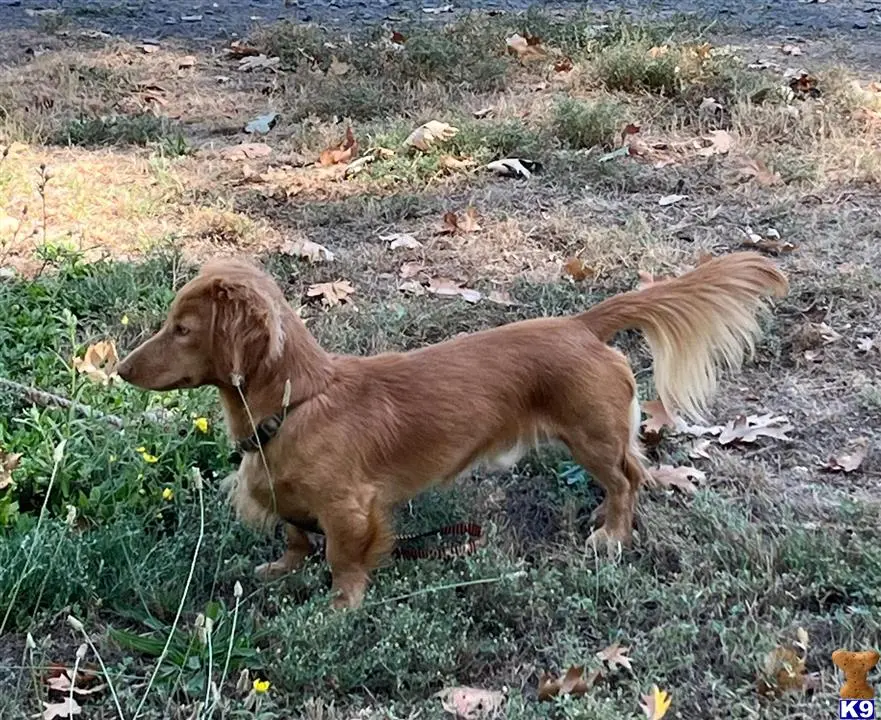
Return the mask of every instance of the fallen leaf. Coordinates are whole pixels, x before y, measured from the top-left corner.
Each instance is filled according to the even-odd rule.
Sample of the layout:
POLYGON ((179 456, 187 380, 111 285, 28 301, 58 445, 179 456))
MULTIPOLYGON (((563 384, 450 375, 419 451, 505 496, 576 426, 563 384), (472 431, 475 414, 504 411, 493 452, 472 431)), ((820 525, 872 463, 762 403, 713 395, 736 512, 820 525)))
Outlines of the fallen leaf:
POLYGON ((801 47, 795 44, 788 43, 784 43, 781 47, 781 52, 786 55, 795 56, 799 56, 803 54, 803 51, 801 47))
POLYGON ((705 97, 701 102, 698 109, 700 114, 712 116, 722 112, 724 109, 723 105, 717 101, 715 97, 705 97))
POLYGON ((349 281, 341 280, 337 280, 339 281, 314 284, 307 289, 307 297, 320 297, 323 304, 329 307, 335 306, 345 302, 351 302, 348 297, 356 291, 349 281))
POLYGON ((477 220, 477 216, 475 208, 469 207, 462 215, 458 215, 454 212, 448 212, 443 215, 442 219, 443 227, 439 232, 442 234, 458 234, 456 233, 468 234, 476 232, 482 229, 477 220))
POLYGON ((764 695, 777 695, 786 692, 804 690, 806 685, 805 664, 804 659, 791 647, 778 646, 766 655, 763 666, 763 676, 759 680, 759 692, 764 695))
POLYGON ((710 144, 698 150, 698 155, 708 157, 719 154, 727 154, 733 145, 734 139, 731 134, 724 130, 713 130, 704 140, 710 144))
POLYGON ((151 54, 159 51, 160 47, 158 44, 146 43, 137 46, 140 50, 146 54, 151 54))
POLYGON ((793 428, 785 416, 776 416, 770 414, 758 416, 739 415, 728 423, 722 430, 718 439, 719 444, 726 445, 736 441, 748 443, 755 442, 759 437, 764 436, 782 440, 791 440, 786 433, 790 432, 793 428))
POLYGON ((305 258, 311 262, 315 263, 334 260, 334 254, 324 246, 309 240, 303 240, 299 241, 290 241, 282 247, 282 252, 292 256, 305 258))
POLYGON ((631 649, 626 646, 622 646, 618 643, 615 643, 596 653, 596 657, 601 661, 607 664, 610 670, 614 670, 616 666, 620 666, 632 671, 631 661, 627 654, 631 649))
POLYGON ((410 249, 417 249, 423 247, 423 244, 415 238, 415 236, 409 233, 391 233, 393 234, 381 235, 379 239, 389 243, 389 249, 393 250, 401 248, 410 249))
POLYGON ((220 157, 229 160, 237 160, 254 159, 269 156, 273 149, 268 145, 264 143, 240 143, 242 144, 227 147, 220 150, 219 153, 220 157))
POLYGON ((546 54, 540 43, 539 39, 531 36, 525 37, 516 33, 506 38, 506 44, 509 51, 517 56, 522 61, 541 58, 545 56, 546 54))
POLYGON ((439 164, 442 168, 459 171, 468 170, 476 166, 476 162, 472 159, 468 158, 462 159, 449 155, 442 155, 439 160, 439 164))
POLYGON ((649 49, 647 54, 651 57, 656 59, 665 55, 669 52, 669 48, 666 44, 661 46, 655 46, 649 49))
POLYGON ((459 132, 458 128, 442 122, 433 120, 422 125, 413 131, 404 141, 404 146, 415 148, 425 152, 429 151, 436 144, 450 140, 453 137, 459 132))
POLYGON ((280 63, 280 57, 268 57, 262 53, 257 55, 249 55, 241 58, 239 62, 238 69, 244 72, 248 72, 256 70, 276 70, 280 63))
POLYGON ((87 376, 91 380, 106 385, 117 377, 115 369, 119 359, 113 340, 99 342, 89 346, 85 352, 83 358, 74 358, 73 363, 77 371, 87 376))
POLYGON ((196 57, 192 55, 188 55, 181 57, 178 61, 178 69, 184 69, 194 67, 196 63, 196 57))
POLYGON ((640 705, 648 720, 661 720, 666 714, 670 706, 672 699, 666 691, 659 689, 657 685, 653 685, 649 694, 642 697, 642 702, 640 705))
POLYGON ((861 437, 850 442, 847 450, 829 458, 823 469, 828 471, 849 473, 858 469, 866 458, 869 450, 869 441, 867 437, 861 437))
POLYGON ((665 427, 675 429, 678 425, 677 421, 669 414, 660 399, 647 401, 642 404, 642 410, 648 417, 642 422, 642 429, 647 433, 659 433, 665 427))
POLYGON ((519 304, 507 291, 492 290, 486 298, 491 302, 501 305, 510 307, 519 305, 519 304))
POLYGON ((81 713, 81 707, 74 698, 66 697, 60 702, 52 703, 44 702, 43 720, 50 720, 70 718, 81 713))
POLYGON ((430 293, 441 296, 458 296, 470 303, 475 303, 481 300, 482 294, 478 291, 464 287, 458 282, 445 278, 430 278, 427 289, 430 293))
POLYGON ((665 488, 677 488, 687 493, 692 494, 696 492, 697 488, 694 482, 702 482, 706 477, 705 473, 693 467, 687 466, 676 467, 668 465, 660 465, 659 467, 650 471, 650 476, 656 485, 665 488))
POLYGON ((446 688, 434 695, 441 699, 443 710, 465 720, 474 720, 493 716, 499 713, 504 702, 504 694, 499 691, 486 690, 470 687, 461 686, 446 688))
POLYGON ((563 677, 555 678, 545 672, 540 678, 537 692, 539 701, 546 701, 561 695, 570 695, 576 697, 584 696, 596 683, 601 676, 601 670, 594 670, 585 678, 583 674, 585 669, 581 666, 574 666, 569 668, 563 677))
POLYGON ((576 281, 582 281, 595 275, 594 269, 586 264, 583 260, 577 257, 573 256, 566 261, 563 266, 564 273, 572 278, 576 281))
POLYGON ((760 186, 767 187, 778 185, 783 182, 779 173, 770 171, 763 161, 747 157, 742 159, 738 169, 741 176, 748 179, 754 179, 760 186))
POLYGON ((0 450, 0 490, 5 489, 13 484, 12 474, 19 465, 22 455, 19 453, 10 453, 0 450))
POLYGON ((203 20, 203 15, 199 14, 195 14, 191 15, 184 15, 180 16, 181 22, 199 22, 203 20))
POLYGON ((660 206, 668 206, 677 203, 682 200, 688 196, 677 194, 672 194, 663 196, 657 201, 660 206))
POLYGON ((529 179, 533 173, 541 170, 541 164, 535 161, 519 158, 505 158, 488 163, 485 167, 503 176, 516 177, 521 177, 525 179, 529 179))
POLYGON ((867 353, 871 352, 875 345, 874 339, 870 337, 865 337, 858 340, 856 344, 857 348, 860 352, 867 353))
POLYGON ((431 14, 440 14, 448 12, 452 12, 454 5, 448 5, 433 7, 423 7, 422 9, 424 13, 431 14))
POLYGON ((338 164, 342 164, 350 162, 357 153, 358 148, 358 144, 350 125, 346 130, 345 138, 339 145, 327 149, 321 152, 318 162, 320 166, 328 166, 338 164))
POLYGON ((393 31, 390 40, 394 44, 399 45, 403 45, 406 41, 406 37, 401 33, 397 31, 393 31))
POLYGON ((107 686, 104 684, 94 685, 91 687, 81 687, 77 686, 71 687, 71 680, 66 671, 54 677, 46 679, 46 683, 50 689, 67 694, 72 691, 79 695, 92 695, 103 691, 107 686))
POLYGON ((266 134, 276 125, 279 115, 277 112, 271 112, 258 116, 246 124, 244 128, 244 132, 250 134, 266 134))
POLYGON ((482 119, 488 117, 494 113, 494 108, 490 107, 483 108, 473 111, 472 116, 477 119, 482 119))

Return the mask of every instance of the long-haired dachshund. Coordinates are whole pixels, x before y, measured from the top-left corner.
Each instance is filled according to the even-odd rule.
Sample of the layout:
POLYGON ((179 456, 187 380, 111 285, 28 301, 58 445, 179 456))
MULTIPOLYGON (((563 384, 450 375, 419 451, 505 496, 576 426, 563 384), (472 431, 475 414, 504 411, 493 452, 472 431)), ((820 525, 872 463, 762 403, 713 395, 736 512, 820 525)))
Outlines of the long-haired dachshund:
POLYGON ((685 275, 612 297, 575 316, 525 320, 464 336, 411 352, 362 357, 328 354, 317 344, 272 278, 249 262, 228 260, 211 262, 178 292, 162 329, 125 358, 118 367, 119 376, 144 389, 165 390, 211 385, 218 386, 229 431, 243 455, 231 499, 244 520, 267 528, 285 519, 288 548, 279 560, 258 567, 258 574, 266 578, 297 569, 311 549, 303 528, 316 527, 325 533, 336 607, 358 607, 362 601, 370 573, 394 545, 389 519, 392 508, 433 484, 450 481, 482 461, 514 462, 524 452, 542 441, 561 441, 606 491, 592 545, 615 550, 630 543, 637 490, 646 477, 638 439, 640 413, 635 380, 626 357, 607 344, 618 331, 634 327, 643 333, 653 353, 655 386, 666 408, 697 418, 715 385, 718 366, 737 367, 760 330, 756 319, 765 295, 786 293, 788 281, 772 262, 754 253, 736 253, 706 261, 685 275))

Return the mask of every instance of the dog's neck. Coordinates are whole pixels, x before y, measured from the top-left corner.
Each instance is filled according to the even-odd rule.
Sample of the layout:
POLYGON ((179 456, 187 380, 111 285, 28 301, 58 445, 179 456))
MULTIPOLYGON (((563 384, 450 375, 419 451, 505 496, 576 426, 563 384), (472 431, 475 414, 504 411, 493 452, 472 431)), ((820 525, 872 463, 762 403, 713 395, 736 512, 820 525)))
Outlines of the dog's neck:
POLYGON ((251 436, 254 431, 254 425, 263 419, 280 412, 286 404, 302 403, 324 391, 331 378, 331 358, 319 345, 304 326, 301 320, 292 313, 293 317, 285 319, 283 324, 285 341, 282 351, 278 358, 261 360, 251 373, 241 378, 238 387, 231 382, 218 384, 229 434, 234 441, 251 436), (286 400, 286 385, 290 381, 290 395, 286 400))

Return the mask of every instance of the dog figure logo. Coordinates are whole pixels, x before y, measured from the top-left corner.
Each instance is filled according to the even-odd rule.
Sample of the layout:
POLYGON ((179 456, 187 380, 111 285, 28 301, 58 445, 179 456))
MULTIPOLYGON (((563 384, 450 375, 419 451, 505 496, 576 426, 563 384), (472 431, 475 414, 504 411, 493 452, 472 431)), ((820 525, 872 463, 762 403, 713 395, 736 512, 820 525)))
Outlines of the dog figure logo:
POLYGON ((875 692, 873 687, 868 681, 868 675, 878 663, 881 656, 877 651, 852 652, 840 649, 832 653, 833 663, 841 669, 845 677, 845 681, 840 690, 839 715, 839 720, 875 720, 875 692))

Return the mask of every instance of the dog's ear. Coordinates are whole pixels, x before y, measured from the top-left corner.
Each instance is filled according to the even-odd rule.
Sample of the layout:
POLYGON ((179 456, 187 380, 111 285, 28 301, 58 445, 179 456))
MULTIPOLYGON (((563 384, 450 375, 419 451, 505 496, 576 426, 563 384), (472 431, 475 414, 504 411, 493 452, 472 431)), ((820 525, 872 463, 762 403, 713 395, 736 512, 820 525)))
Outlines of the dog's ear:
POLYGON ((262 363, 275 360, 282 354, 284 339, 280 310, 275 299, 255 284, 245 279, 216 278, 210 288, 212 311, 212 352, 218 377, 224 383, 234 376, 245 379, 254 372, 262 363))

